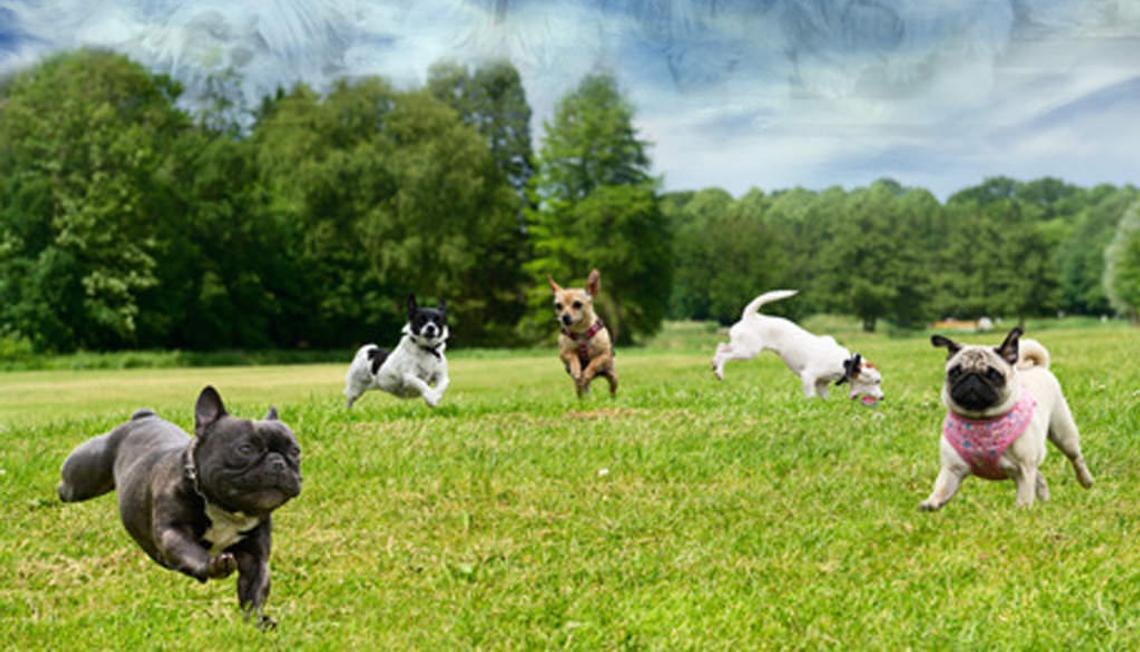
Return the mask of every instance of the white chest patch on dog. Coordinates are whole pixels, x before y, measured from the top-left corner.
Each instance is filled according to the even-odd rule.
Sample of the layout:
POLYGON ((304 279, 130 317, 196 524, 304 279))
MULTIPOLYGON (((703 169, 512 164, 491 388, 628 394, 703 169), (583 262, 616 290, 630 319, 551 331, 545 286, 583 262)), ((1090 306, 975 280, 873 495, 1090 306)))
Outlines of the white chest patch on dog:
POLYGON ((208 553, 215 555, 242 540, 247 533, 257 527, 261 521, 256 517, 246 515, 240 512, 231 513, 207 502, 205 508, 206 515, 211 523, 202 538, 211 545, 208 553))

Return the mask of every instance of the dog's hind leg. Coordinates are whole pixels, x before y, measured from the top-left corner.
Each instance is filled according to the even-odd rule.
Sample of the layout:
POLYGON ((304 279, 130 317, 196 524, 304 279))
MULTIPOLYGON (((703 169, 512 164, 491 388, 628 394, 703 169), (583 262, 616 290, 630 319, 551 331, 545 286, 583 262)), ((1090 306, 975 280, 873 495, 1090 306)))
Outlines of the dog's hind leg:
POLYGON ((122 435, 115 431, 91 439, 74 449, 66 459, 61 469, 62 479, 57 488, 58 497, 64 502, 76 502, 86 500, 109 492, 114 489, 114 466, 117 448, 122 435))
POLYGON ((1051 415, 1048 433, 1049 440, 1061 450, 1071 462, 1077 478, 1081 485, 1087 488, 1091 487, 1094 481, 1093 477, 1088 469, 1080 448, 1079 433, 1064 396, 1059 395, 1051 415))
POLYGON ((1045 502, 1050 499, 1050 492, 1045 478, 1039 468, 1036 475, 1036 495, 1038 501, 1045 502))

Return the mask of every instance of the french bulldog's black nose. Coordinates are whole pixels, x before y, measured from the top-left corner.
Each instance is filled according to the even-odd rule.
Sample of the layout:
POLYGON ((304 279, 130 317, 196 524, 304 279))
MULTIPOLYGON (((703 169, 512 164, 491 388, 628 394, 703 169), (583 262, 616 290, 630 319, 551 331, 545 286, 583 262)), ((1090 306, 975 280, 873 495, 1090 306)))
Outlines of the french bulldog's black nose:
POLYGON ((286 463, 284 459, 278 456, 270 460, 270 467, 272 471, 279 472, 284 472, 288 468, 286 463))
POLYGON ((561 318, 562 323, 568 327, 571 323, 571 319, 570 315, 566 314, 563 314, 561 318))

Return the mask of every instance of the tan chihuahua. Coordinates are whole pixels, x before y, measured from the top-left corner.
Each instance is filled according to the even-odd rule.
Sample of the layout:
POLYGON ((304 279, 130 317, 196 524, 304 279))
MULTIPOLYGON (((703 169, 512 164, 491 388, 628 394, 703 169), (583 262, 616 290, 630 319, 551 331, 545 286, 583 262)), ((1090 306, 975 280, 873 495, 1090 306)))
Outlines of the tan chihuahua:
POLYGON ((595 268, 589 275, 584 289, 561 287, 548 275, 548 281, 553 292, 556 317, 561 327, 561 334, 559 338, 559 356, 575 383, 576 391, 579 398, 588 392, 590 383, 598 374, 608 379, 611 397, 616 396, 618 382, 610 336, 602 321, 595 314, 593 308, 593 298, 597 296, 600 286, 600 272, 595 268))

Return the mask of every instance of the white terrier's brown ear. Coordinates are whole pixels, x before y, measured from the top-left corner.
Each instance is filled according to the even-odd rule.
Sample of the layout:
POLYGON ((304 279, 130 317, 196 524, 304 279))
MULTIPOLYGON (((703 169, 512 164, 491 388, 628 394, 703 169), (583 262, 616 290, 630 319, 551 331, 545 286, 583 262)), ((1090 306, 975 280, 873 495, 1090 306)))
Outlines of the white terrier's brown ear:
POLYGON ((549 274, 547 278, 549 284, 553 292, 557 294, 563 290, 554 280, 549 274))
POLYGON ((590 273, 587 279, 585 289, 587 293, 591 295, 591 297, 595 297, 599 294, 600 288, 600 272, 595 268, 590 273))

